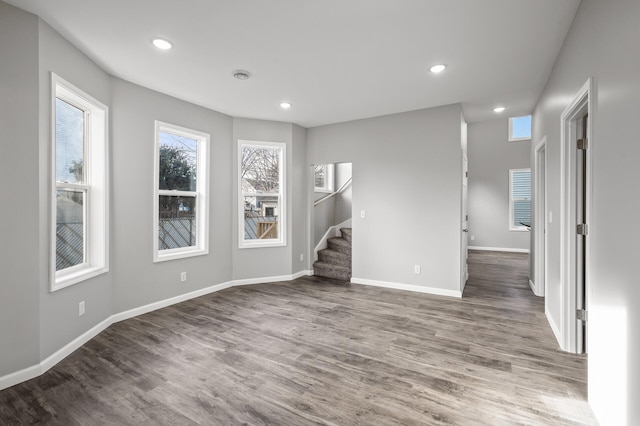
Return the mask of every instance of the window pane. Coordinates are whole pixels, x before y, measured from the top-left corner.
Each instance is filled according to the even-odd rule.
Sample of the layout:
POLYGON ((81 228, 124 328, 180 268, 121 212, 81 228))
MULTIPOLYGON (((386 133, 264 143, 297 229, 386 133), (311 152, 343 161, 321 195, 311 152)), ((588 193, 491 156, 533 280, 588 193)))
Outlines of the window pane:
POLYGON ((531 117, 529 114, 528 116, 516 117, 512 118, 512 132, 511 139, 527 138, 531 138, 531 117))
POLYGON ((56 119, 55 127, 56 137, 56 178, 57 182, 83 183, 84 141, 84 111, 56 97, 55 115, 56 119))
POLYGON ((83 263, 85 259, 84 248, 84 206, 85 202, 84 197, 84 191, 57 190, 56 205, 56 271, 62 270, 83 263))
POLYGON ((279 191, 280 148, 269 148, 243 147, 242 152, 241 174, 242 182, 242 191, 245 193, 278 193, 279 191))
POLYGON ((279 196, 244 196, 244 220, 245 240, 274 239, 278 238, 279 196))
POLYGON ((165 132, 160 132, 159 137, 160 146, 159 165, 159 189, 170 190, 195 191, 196 187, 197 155, 197 140, 165 132))
POLYGON ((525 225, 530 226, 531 224, 531 213, 530 215, 531 205, 530 200, 524 200, 522 201, 514 201, 514 226, 521 226, 525 225))
POLYGON ((158 249, 161 250, 196 246, 196 197, 180 196, 159 196, 159 213, 158 242, 158 249))
POLYGON ((325 189, 326 187, 326 172, 327 166, 325 165, 316 165, 315 168, 314 178, 314 182, 315 188, 320 189, 325 189))

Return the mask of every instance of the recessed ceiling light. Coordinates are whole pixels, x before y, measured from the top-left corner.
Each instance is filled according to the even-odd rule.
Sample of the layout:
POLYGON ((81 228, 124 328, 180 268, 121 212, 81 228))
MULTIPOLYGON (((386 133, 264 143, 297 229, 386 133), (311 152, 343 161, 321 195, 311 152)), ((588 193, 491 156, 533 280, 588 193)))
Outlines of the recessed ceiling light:
POLYGON ((440 64, 436 65, 435 65, 430 68, 430 71, 435 74, 440 73, 446 69, 446 65, 440 64))
POLYGON ((237 69, 232 72, 233 77, 239 80, 247 80, 249 79, 251 75, 248 71, 240 69, 237 69))
POLYGON ((499 107, 497 107, 492 110, 497 113, 501 113, 501 112, 505 111, 506 108, 501 106, 499 107))
POLYGON ((286 109, 288 109, 292 107, 292 104, 289 102, 284 102, 280 103, 281 108, 286 109))
POLYGON ((158 48, 162 50, 167 50, 172 48, 173 47, 172 43, 166 40, 160 38, 156 38, 152 40, 152 43, 158 48))

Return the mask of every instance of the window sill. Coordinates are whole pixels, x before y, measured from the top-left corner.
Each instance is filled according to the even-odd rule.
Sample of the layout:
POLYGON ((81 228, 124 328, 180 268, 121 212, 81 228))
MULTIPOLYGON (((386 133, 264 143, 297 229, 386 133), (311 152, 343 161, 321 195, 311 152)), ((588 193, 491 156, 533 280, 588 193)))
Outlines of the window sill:
POLYGON ((154 253, 154 263, 160 262, 180 259, 198 256, 204 255, 208 254, 208 249, 196 247, 188 249, 173 249, 163 250, 159 252, 154 253))
POLYGON ((286 246, 286 242, 282 241, 264 242, 252 242, 244 241, 239 244, 239 249, 265 248, 274 247, 282 247, 286 246))
POLYGON ((510 228, 509 231, 522 232, 529 232, 530 230, 529 228, 525 227, 519 227, 515 228, 510 228))
POLYGON ((53 292, 70 286, 86 280, 90 279, 108 272, 108 267, 101 266, 95 267, 87 266, 72 272, 64 272, 60 274, 56 273, 55 277, 55 281, 52 285, 50 291, 53 292))

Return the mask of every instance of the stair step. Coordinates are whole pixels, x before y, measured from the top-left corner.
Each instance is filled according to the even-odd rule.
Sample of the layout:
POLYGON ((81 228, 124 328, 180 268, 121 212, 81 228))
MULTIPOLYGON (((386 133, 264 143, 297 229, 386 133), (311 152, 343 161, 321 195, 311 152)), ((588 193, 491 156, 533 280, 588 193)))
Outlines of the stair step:
POLYGON ((347 267, 351 268, 351 257, 344 253, 329 249, 324 249, 319 251, 318 250, 318 255, 319 261, 321 261, 336 265, 347 267))
POLYGON ((352 228, 342 228, 340 229, 342 236, 342 238, 346 240, 350 243, 352 243, 352 228))
POLYGON ((350 242, 343 238, 339 237, 328 238, 327 241, 329 249, 351 256, 351 246, 350 242))
POLYGON ((343 281, 350 281, 351 277, 351 268, 346 268, 348 267, 334 265, 326 262, 318 261, 313 264, 314 275, 319 276, 335 279, 343 281))

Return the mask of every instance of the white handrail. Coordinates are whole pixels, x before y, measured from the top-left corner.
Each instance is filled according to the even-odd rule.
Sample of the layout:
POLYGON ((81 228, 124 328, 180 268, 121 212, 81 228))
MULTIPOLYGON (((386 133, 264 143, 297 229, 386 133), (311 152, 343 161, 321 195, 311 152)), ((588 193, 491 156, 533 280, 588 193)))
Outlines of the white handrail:
POLYGON ((352 180, 351 176, 338 190, 323 197, 319 199, 314 202, 314 207, 325 201, 330 198, 344 191, 348 185, 350 185, 352 181, 352 180))

